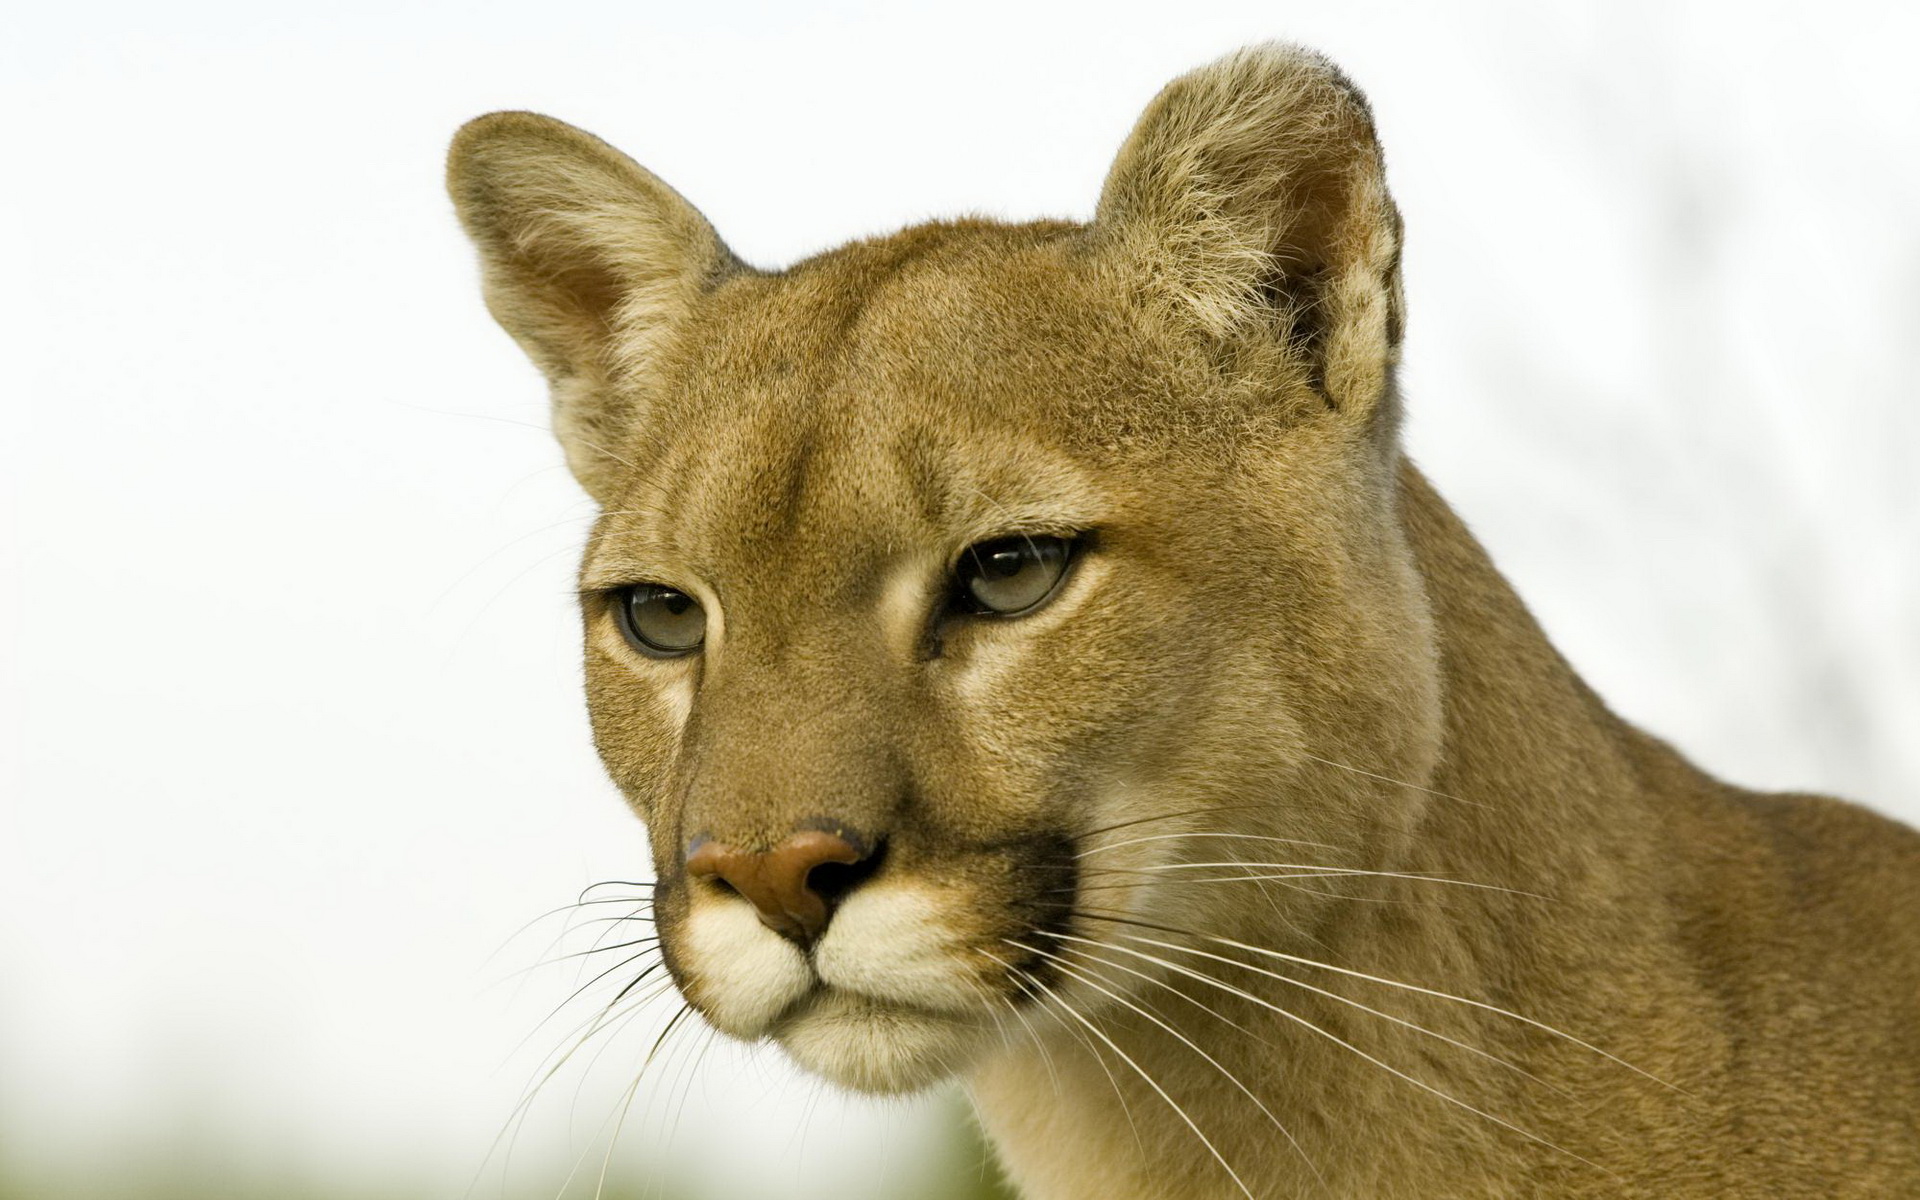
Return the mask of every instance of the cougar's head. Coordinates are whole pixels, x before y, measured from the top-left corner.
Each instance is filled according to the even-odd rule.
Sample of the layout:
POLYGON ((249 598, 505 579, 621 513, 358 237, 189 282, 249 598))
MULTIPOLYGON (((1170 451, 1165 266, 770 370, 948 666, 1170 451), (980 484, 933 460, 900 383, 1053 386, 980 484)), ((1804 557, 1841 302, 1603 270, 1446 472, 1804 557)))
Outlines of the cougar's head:
POLYGON ((461 218, 480 250, 490 309, 551 380, 554 423, 575 475, 602 507, 581 567, 589 704, 605 766, 650 830, 662 946, 683 993, 721 1031, 778 1040, 805 1066, 851 1087, 887 1092, 922 1086, 991 1053, 1049 991, 1103 1003, 1068 951, 1143 928, 1238 931, 1278 918, 1303 931, 1324 917, 1324 895, 1202 886, 1222 861, 1366 868, 1408 835, 1418 795, 1385 783, 1430 770, 1438 720, 1432 640, 1396 513, 1393 365, 1400 333, 1397 229, 1366 104, 1331 66, 1296 49, 1250 49, 1175 81, 1154 101, 1117 157, 1091 224, 941 222, 846 246, 778 272, 744 266, 681 196, 602 141, 544 116, 501 112, 472 121, 454 141, 448 179, 461 218))

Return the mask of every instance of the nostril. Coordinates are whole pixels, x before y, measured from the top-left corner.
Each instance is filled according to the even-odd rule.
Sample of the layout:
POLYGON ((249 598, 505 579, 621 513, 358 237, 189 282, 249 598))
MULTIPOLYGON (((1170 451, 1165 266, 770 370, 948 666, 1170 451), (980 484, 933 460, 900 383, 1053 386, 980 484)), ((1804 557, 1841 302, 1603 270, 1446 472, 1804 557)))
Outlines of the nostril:
POLYGON ((806 874, 805 887, 830 904, 835 904, 875 874, 880 866, 886 849, 883 842, 868 856, 856 862, 848 863, 829 861, 814 866, 806 874))
POLYGON ((766 926, 805 946, 825 928, 838 901, 874 873, 881 861, 878 851, 869 854, 864 841, 838 830, 803 829, 770 851, 748 851, 703 837, 696 838, 684 862, 688 879, 708 879, 722 894, 735 893, 749 902, 766 926))

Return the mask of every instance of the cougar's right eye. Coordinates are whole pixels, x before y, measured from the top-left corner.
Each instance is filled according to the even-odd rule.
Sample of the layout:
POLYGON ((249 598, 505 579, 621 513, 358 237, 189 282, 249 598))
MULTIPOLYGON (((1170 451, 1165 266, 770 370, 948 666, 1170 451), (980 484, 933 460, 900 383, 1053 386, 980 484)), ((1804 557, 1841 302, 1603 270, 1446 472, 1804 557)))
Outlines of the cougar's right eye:
POLYGON ((698 602, 684 592, 657 584, 639 584, 616 590, 611 598, 622 632, 633 647, 649 657, 668 658, 690 654, 702 646, 705 630, 704 611, 698 602))
POLYGON ((976 544, 966 549, 956 569, 957 599, 969 610, 982 615, 1017 616, 1038 606, 1052 595, 1065 575, 1075 544, 1067 538, 1041 535, 1015 535, 976 544))

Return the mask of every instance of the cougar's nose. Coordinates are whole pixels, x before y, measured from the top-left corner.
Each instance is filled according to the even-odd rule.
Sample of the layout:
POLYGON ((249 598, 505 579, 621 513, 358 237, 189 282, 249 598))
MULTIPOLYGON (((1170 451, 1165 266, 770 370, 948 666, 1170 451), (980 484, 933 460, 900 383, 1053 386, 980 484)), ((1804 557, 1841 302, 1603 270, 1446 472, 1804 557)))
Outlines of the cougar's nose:
POLYGON ((689 876, 713 878, 724 882, 753 904, 763 924, 803 946, 812 942, 827 926, 833 905, 866 874, 857 868, 870 863, 873 854, 851 834, 806 829, 773 849, 757 854, 704 838, 696 838, 685 861, 689 876))

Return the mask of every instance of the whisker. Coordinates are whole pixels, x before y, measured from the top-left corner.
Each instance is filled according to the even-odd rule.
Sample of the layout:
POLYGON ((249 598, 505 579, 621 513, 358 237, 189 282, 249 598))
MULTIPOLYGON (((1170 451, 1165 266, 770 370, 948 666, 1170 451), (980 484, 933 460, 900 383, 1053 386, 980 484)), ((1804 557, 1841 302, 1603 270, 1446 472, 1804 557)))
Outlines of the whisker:
MULTIPOLYGON (((551 1052, 535 1067, 521 1098, 510 1113, 482 1161, 482 1170, 502 1139, 512 1130, 514 1142, 531 1113, 533 1104, 548 1084, 582 1048, 604 1033, 608 1033, 589 1063, 596 1062, 612 1041, 652 1000, 666 991, 672 981, 663 979, 654 988, 638 997, 627 1008, 616 1012, 616 1007, 641 981, 664 964, 656 962, 642 971, 596 1014, 570 1031, 561 1042, 571 1042, 565 1049, 551 1052)), ((503 1175, 510 1168, 511 1144, 503 1161, 503 1175)), ((538 1027, 519 1043, 524 1047, 538 1027)), ((541 1022, 541 1027, 557 1013, 558 1009, 541 1022)))
MULTIPOLYGON (((1099 957, 1084 948, 1077 952, 1088 960, 1131 974, 1148 983, 1170 992, 1174 996, 1248 1037, 1276 1045, 1253 1030, 1212 1006, 1163 980, 1122 963, 1099 957)), ((1088 946, 1105 948, 1106 944, 1093 939, 1074 938, 1088 946)), ((1039 935, 1058 939, 1069 936, 1040 930, 1039 935)))
POLYGON ((1262 870, 1298 872, 1291 874, 1236 875, 1190 882, 1223 882, 1307 878, 1376 877, 1442 884, 1505 893, 1543 900, 1552 899, 1542 894, 1496 885, 1421 873, 1385 871, 1291 863, 1278 863, 1233 860, 1223 861, 1167 863, 1134 868, 1105 867, 1091 869, 1087 874, 1113 873, 1150 874, 1197 869, 1244 868, 1262 870))
MULTIPOLYGON (((1083 1045, 1107 1078, 1138 1148, 1144 1158, 1146 1151, 1128 1101, 1107 1063, 1105 1055, 1086 1034, 1075 1026, 1057 1022, 1083 1045)), ((1059 1082, 1054 1070, 1051 1053, 1018 1006, 1005 996, 999 994, 999 998, 1027 1029, 1041 1055, 1057 1095, 1061 1095, 1059 1082)), ((1043 998, 1032 992, 1019 977, 1025 974, 983 946, 981 952, 1004 968, 1017 987, 1045 1010, 1043 998)))
MULTIPOLYGON (((607 937, 618 929, 625 933, 624 927, 630 923, 635 922, 650 926, 654 924, 652 916, 644 916, 637 910, 626 915, 607 918, 594 918, 584 921, 577 921, 571 915, 561 930, 548 941, 542 952, 543 957, 550 956, 575 932, 585 926, 600 924, 605 926, 594 938, 589 947, 590 953, 605 943, 607 937)), ((531 967, 516 973, 523 976, 530 973, 531 967)))
POLYGON ((658 944, 661 940, 659 935, 629 941, 598 946, 585 950, 571 952, 537 962, 506 977, 512 978, 531 973, 545 967, 556 965, 575 959, 637 946, 658 944))
POLYGON ((1213 1158, 1227 1173, 1247 1200, 1256 1200, 1253 1193, 1213 1143, 1187 1113, 1152 1076, 1128 1055, 1102 1030, 1051 989, 1025 972, 1016 971, 1017 975, 1025 976, 1053 1000, 1059 1009, 1076 1020, 1104 1043, 1167 1103, 1199 1140, 1213 1158))
POLYGON ((446 664, 450 668, 460 648, 473 633, 480 623, 502 597, 528 577, 562 555, 577 553, 577 547, 570 543, 541 555, 489 594, 481 604, 472 608, 469 618, 449 646, 446 664))
MULTIPOLYGON (((515 1047, 512 1053, 516 1054, 542 1029, 570 1004, 598 982, 617 971, 644 958, 650 953, 659 953, 658 947, 651 947, 606 968, 576 988, 547 1014, 515 1047)), ((603 1013, 620 1002, 628 992, 665 964, 663 959, 644 967, 604 1008, 603 1013)))
POLYGON ((590 512, 577 512, 567 518, 533 529, 498 546, 461 574, 431 601, 425 611, 430 618, 456 590, 498 557, 529 539, 562 527, 584 523, 591 524, 596 516, 590 512))
POLYGON ((661 980, 635 998, 634 1002, 627 1006, 617 1018, 618 1025, 609 1020, 609 1031, 580 1070, 568 1107, 569 1127, 574 1123, 586 1085, 592 1080, 601 1060, 616 1045, 628 1026, 641 1016, 652 1002, 668 992, 671 985, 670 980, 661 980))
POLYGON ((1518 1013, 1481 1001, 1361 972, 1250 945, 1212 935, 1206 935, 1211 941, 1243 950, 1392 987, 1459 1003, 1499 1015, 1540 1030, 1596 1054, 1652 1081, 1677 1092, 1688 1094, 1685 1090, 1569 1033, 1518 1013))
MULTIPOLYGON (((1002 996, 1002 1000, 1026 1028, 1030 1037, 1040 1054, 1056 1098, 1064 1094, 1050 1052, 1032 1024, 1011 1000, 1002 996)), ((983 947, 979 951, 998 964, 1008 973, 1008 977, 1027 994, 1032 995, 1020 978, 1022 972, 990 950, 983 947)))
MULTIPOLYGON (((622 1102, 616 1110, 624 1122, 624 1113, 645 1076, 647 1068, 653 1062, 661 1047, 687 1013, 691 1011, 691 1005, 683 1003, 658 1035, 633 1080, 627 1088, 622 1102)), ((555 1194, 555 1200, 561 1200, 591 1149, 591 1141, 574 1162, 555 1194)), ((615 1120, 615 1113, 611 1111, 601 1124, 601 1129, 605 1129, 607 1122, 615 1120)))
MULTIPOLYGON (((484 970, 505 948, 540 922, 564 913, 572 913, 583 906, 621 903, 651 906, 651 901, 624 897, 612 897, 596 899, 583 899, 545 911, 520 926, 497 946, 482 964, 480 969, 484 970)), ((566 935, 563 929, 561 936, 566 935)))
MULTIPOLYGON (((658 993, 671 980, 661 980, 655 991, 636 999, 635 1003, 618 1013, 614 1011, 629 994, 655 972, 665 966, 664 961, 655 961, 641 970, 610 1000, 588 1019, 577 1024, 562 1037, 563 1044, 569 1039, 575 1039, 565 1051, 553 1051, 541 1062, 542 1067, 557 1054, 558 1059, 535 1086, 535 1090, 561 1068, 569 1058, 588 1042, 607 1028, 622 1015, 636 1012, 639 1003, 658 993)), ((542 1026, 561 1011, 557 1008, 542 1021, 542 1026)), ((607 969, 603 976, 628 964, 621 963, 607 969)), ((595 980, 575 991, 575 996, 601 977, 597 976, 595 980)), ((523 1046, 533 1037, 531 1032, 519 1045, 523 1046)), ((630 961, 638 960, 643 955, 636 955, 630 961)), ((537 1066, 536 1073, 541 1069, 537 1066)))
POLYGON ((1174 1037, 1201 1057, 1252 1101, 1286 1139, 1324 1190, 1328 1187, 1324 1177, 1290 1131, 1256 1094, 1249 1089, 1231 1071, 1184 1034, 1148 1010, 1090 978, 1088 973, 1074 968, 1062 957, 1010 939, 1001 939, 1017 948, 1053 961, 1060 970, 1066 972, 1144 1017, 1174 1037))
MULTIPOLYGON (((1496 1115, 1479 1108, 1385 1062, 1348 1041, 1284 1007, 1245 990, 1164 959, 1156 959, 1159 965, 1216 988, 1232 993, 1273 1012, 1346 1049, 1364 1060, 1438 1098, 1519 1134, 1539 1144, 1555 1150, 1618 1179, 1616 1173, 1496 1115)), ((1111 949, 1125 949, 1110 945, 1111 949)))
POLYGON ((574 928, 595 924, 602 924, 606 926, 595 937, 591 945, 593 949, 603 945, 607 937, 617 932, 630 932, 620 927, 633 923, 639 923, 645 926, 657 927, 657 922, 651 913, 643 913, 641 909, 636 909, 623 915, 603 918, 593 918, 573 924, 574 928))
POLYGON ((1294 885, 1282 881, 1274 881, 1257 878, 1252 868, 1237 872, 1241 878, 1250 880, 1255 883, 1255 889, 1267 908, 1282 925, 1297 937, 1325 946, 1324 942, 1293 919, 1274 895, 1267 883, 1278 882, 1282 889, 1294 890, 1294 885))
MULTIPOLYGON (((594 1200, 602 1200, 611 1161, 644 1073, 637 1073, 626 1089, 619 1103, 619 1115, 603 1156, 595 1187, 594 1200)), ((562 1193, 566 1189, 563 1182, 562 1193)))
POLYGON ((718 1033, 710 1026, 703 1026, 703 1035, 687 1054, 676 1074, 676 1079, 663 1094, 663 1101, 668 1104, 669 1122, 663 1144, 672 1145, 677 1141, 680 1122, 693 1087, 699 1076, 700 1068, 718 1033))
POLYGON ((391 398, 389 403, 416 411, 435 415, 493 422, 523 427, 551 435, 552 431, 550 426, 515 418, 489 414, 440 409, 391 398))
POLYGON ((1305 752, 1300 752, 1302 757, 1312 761, 1379 781, 1392 784, 1477 808, 1491 810, 1492 806, 1476 801, 1352 766, 1305 752))
MULTIPOLYGON (((583 1028, 587 1030, 563 1052, 550 1052, 534 1070, 522 1095, 493 1138, 466 1192, 469 1196, 504 1141, 509 1141, 502 1162, 503 1173, 510 1171, 512 1148, 509 1136, 516 1140, 535 1101, 547 1082, 590 1040, 605 1029, 625 1026, 654 996, 649 995, 640 998, 620 1013, 610 1015, 614 1002, 566 1035, 570 1039, 583 1028), (547 1066, 557 1053, 558 1059, 547 1066)), ((521 1047, 531 1038, 530 1034, 520 1042, 521 1047)), ((632 989, 630 983, 621 995, 632 989)))
POLYGON ((1197 832, 1147 835, 1105 844, 1076 853, 1072 858, 1083 859, 1096 854, 1131 845, 1174 840, 1228 839, 1233 840, 1252 840, 1270 843, 1304 846, 1344 853, 1346 848, 1320 842, 1267 835, 1227 832, 1196 831, 1197 832))
MULTIPOLYGON (((593 892, 604 887, 622 886, 651 889, 657 884, 657 880, 604 880, 589 885, 580 892, 580 901, 585 902, 587 897, 593 892)), ((648 902, 652 903, 649 896, 648 902)))
MULTIPOLYGON (((1538 1029, 1591 1052, 1668 1089, 1685 1096, 1692 1093, 1569 1033, 1524 1015, 1489 1003, 1322 962, 1186 929, 1143 921, 1128 916, 1074 908, 1070 911, 1078 916, 1147 928, 1159 932, 1214 942, 1279 960, 1336 973, 1399 989, 1459 1003, 1490 1012, 1538 1029)), ((1157 943, 1179 948, 1169 943, 1157 943)))
MULTIPOLYGON (((1364 1003, 1284 974, 1241 961, 1199 950, 1188 948, 1184 951, 1277 980, 1367 1013, 1473 1054, 1513 1072, 1562 1096, 1569 1095, 1565 1090, 1506 1059, 1482 1048, 1364 1003)), ((1052 936, 1126 953, 1165 966, 1174 965, 1161 958, 1120 946, 1064 934, 1053 934, 1052 936)), ((1130 940, 1166 948, 1180 949, 1169 944, 1125 934, 1120 935, 1130 940)))
MULTIPOLYGON (((1208 806, 1136 818, 1078 832, 1075 837, 1083 840, 1122 829, 1157 822, 1192 816, 1235 811, 1279 811, 1281 807, 1273 803, 1251 803, 1208 806)), ((1297 807, 1290 801, 1285 808, 1290 811, 1297 807)), ((1316 808, 1322 806, 1306 806, 1316 808)))

